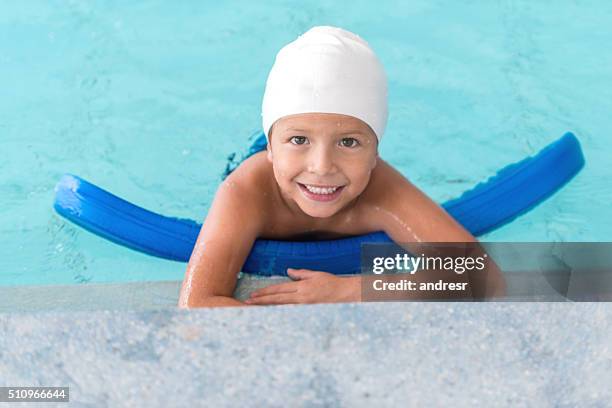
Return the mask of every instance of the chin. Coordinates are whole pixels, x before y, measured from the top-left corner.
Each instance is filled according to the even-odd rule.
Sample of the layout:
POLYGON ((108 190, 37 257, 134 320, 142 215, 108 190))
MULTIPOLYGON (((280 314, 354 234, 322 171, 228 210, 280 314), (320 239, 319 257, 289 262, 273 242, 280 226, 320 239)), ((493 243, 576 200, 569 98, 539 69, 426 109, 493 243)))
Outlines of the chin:
POLYGON ((336 214, 339 210, 334 206, 334 208, 312 208, 312 206, 307 207, 305 208, 304 206, 300 206, 303 212, 310 216, 314 218, 328 218, 336 214))

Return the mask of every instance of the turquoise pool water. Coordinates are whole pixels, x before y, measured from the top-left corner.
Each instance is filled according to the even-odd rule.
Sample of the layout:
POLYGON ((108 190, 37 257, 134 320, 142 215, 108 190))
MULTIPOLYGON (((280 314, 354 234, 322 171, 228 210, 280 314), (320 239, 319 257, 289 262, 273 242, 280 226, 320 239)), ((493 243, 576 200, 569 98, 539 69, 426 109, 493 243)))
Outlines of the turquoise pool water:
POLYGON ((277 49, 314 25, 337 25, 358 33, 377 51, 386 69, 390 86, 390 119, 380 154, 438 202, 453 197, 503 166, 535 152, 570 129, 581 139, 587 161, 585 169, 572 183, 536 210, 482 239, 496 241, 609 241, 612 230, 612 165, 612 76, 609 40, 612 36, 612 3, 557 2, 554 6, 526 1, 474 2, 363 2, 349 8, 333 2, 272 2, 265 4, 234 2, 231 6, 193 2, 50 2, 4 2, 0 16, 0 285, 53 284, 182 279, 186 265, 152 258, 109 243, 64 221, 52 211, 53 187, 63 172, 75 173, 133 202, 160 213, 203 220, 229 154, 243 148, 249 135, 260 127, 260 106, 265 80, 277 49))

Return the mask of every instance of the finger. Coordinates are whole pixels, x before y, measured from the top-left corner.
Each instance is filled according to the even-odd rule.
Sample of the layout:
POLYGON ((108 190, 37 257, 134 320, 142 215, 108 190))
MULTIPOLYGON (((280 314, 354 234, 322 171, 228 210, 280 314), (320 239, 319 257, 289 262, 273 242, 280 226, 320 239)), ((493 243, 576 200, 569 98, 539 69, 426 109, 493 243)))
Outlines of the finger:
POLYGON ((285 293, 292 293, 297 291, 296 282, 284 282, 286 283, 277 284, 273 285, 253 291, 250 295, 251 298, 256 297, 274 294, 285 293))
POLYGON ((280 294, 276 294, 261 296, 253 298, 248 299, 244 302, 250 305, 272 305, 289 304, 293 304, 300 303, 298 296, 293 293, 282 293, 280 294))
POLYGON ((288 275, 293 279, 300 280, 311 278, 314 274, 319 273, 317 272, 305 269, 296 269, 288 268, 287 271, 288 275))

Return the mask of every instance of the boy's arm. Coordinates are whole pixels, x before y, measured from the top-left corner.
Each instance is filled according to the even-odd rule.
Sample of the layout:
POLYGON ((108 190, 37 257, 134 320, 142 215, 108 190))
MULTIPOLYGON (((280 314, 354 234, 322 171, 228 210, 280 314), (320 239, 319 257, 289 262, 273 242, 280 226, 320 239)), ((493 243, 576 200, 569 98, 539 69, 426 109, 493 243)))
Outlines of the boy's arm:
POLYGON ((210 210, 203 225, 191 256, 181 290, 178 306, 182 308, 225 306, 242 306, 246 305, 232 297, 237 281, 237 275, 245 261, 259 232, 263 214, 258 208, 258 200, 252 198, 253 190, 247 187, 248 183, 238 183, 233 173, 219 186, 210 210))
MULTIPOLYGON (((373 200, 378 203, 368 210, 372 215, 367 218, 376 223, 372 228, 384 230, 395 243, 402 244, 408 250, 419 248, 419 243, 449 242, 474 243, 469 245, 484 253, 476 238, 453 218, 441 207, 411 183, 400 173, 385 162, 380 159, 381 171, 377 176, 379 185, 384 186, 373 200)), ((470 281, 471 292, 468 296, 479 298, 503 296, 505 292, 505 281, 501 272, 490 257, 486 273, 477 274, 473 273, 450 277, 458 282, 470 281)), ((412 278, 425 278, 415 273, 412 278)))

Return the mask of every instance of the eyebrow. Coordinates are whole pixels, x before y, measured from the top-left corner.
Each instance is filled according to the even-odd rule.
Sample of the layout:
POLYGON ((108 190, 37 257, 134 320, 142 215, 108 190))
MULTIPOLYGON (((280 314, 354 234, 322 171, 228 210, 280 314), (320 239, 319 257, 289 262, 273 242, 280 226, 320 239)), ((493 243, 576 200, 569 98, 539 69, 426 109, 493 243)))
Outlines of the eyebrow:
POLYGON ((340 133, 341 135, 352 134, 363 134, 363 132, 359 130, 355 129, 353 130, 351 130, 340 133))

